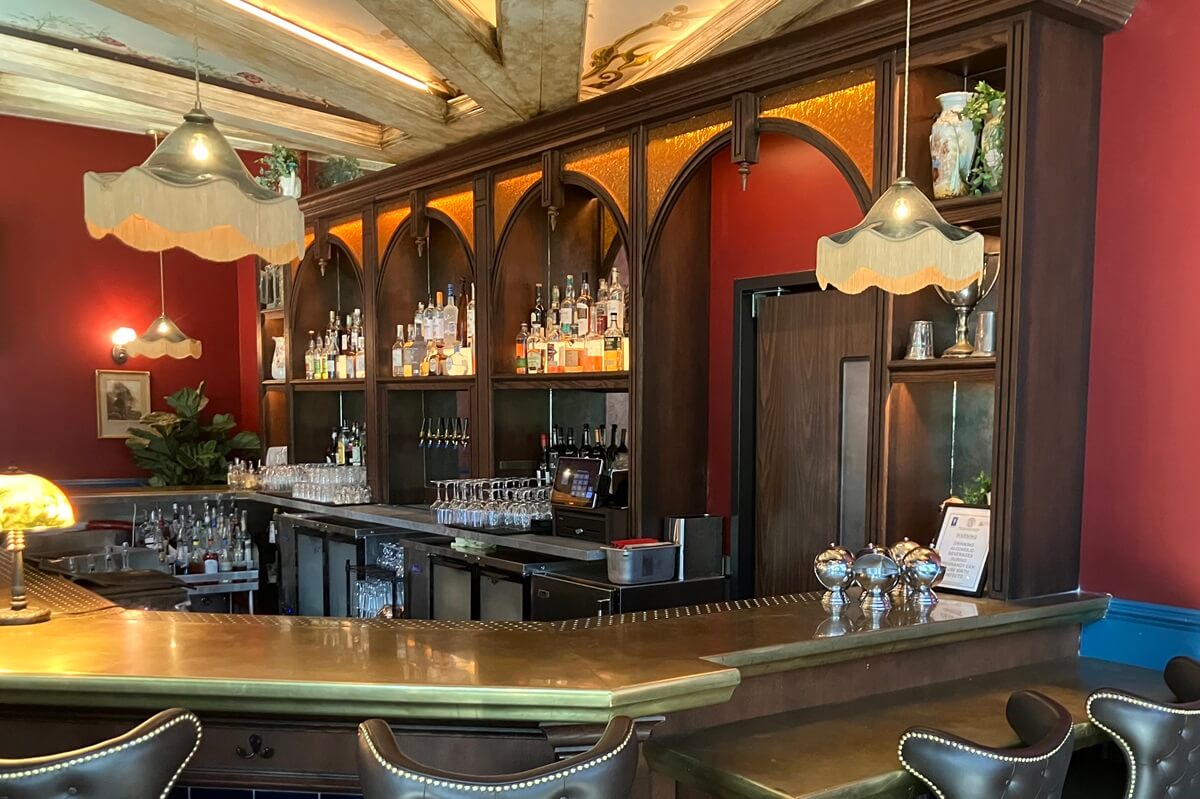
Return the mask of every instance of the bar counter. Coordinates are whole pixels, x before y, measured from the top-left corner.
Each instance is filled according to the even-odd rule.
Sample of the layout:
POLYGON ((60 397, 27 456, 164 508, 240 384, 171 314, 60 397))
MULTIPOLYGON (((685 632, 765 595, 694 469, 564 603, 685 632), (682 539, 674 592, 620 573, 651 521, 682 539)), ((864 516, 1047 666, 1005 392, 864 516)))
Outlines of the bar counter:
MULTIPOLYGON (((200 711, 312 718, 408 718, 553 722, 600 722, 618 713, 638 717, 726 703, 744 678, 1000 635, 1085 622, 1105 615, 1107 596, 1072 594, 1020 603, 946 596, 924 620, 897 609, 874 626, 853 607, 839 620, 830 619, 817 594, 803 594, 552 623, 350 620, 123 610, 60 578, 30 570, 30 601, 54 609, 49 623, 0 630, 0 691, 6 705, 147 709, 181 705, 200 711)), ((0 561, 0 585, 8 585, 8 561, 0 561)))

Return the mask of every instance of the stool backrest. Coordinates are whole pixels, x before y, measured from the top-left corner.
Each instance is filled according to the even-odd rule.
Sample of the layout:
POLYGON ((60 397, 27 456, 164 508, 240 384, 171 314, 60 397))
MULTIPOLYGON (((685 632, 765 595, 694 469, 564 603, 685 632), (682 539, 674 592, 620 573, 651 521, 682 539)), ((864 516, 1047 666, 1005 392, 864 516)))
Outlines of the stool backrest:
POLYGON ((70 797, 74 799, 165 799, 179 775, 199 746, 201 726, 196 716, 187 710, 173 709, 158 714, 125 734, 89 747, 58 754, 22 759, 0 759, 0 795, 6 799, 45 799, 49 797, 70 797))
POLYGON ((1176 704, 1155 702, 1138 696, 1111 689, 1102 689, 1092 694, 1087 701, 1087 713, 1090 720, 1108 734, 1124 752, 1129 768, 1125 799, 1159 799, 1200 796, 1200 662, 1187 658, 1175 658, 1168 666, 1164 676, 1169 687, 1180 702, 1176 704))
POLYGON ((489 776, 461 774, 432 768, 411 760, 400 749, 390 728, 380 719, 369 720, 359 726, 357 759, 364 799, 477 799, 481 793, 501 799, 628 799, 638 762, 638 745, 632 719, 618 716, 610 722, 596 745, 588 751, 565 760, 520 773, 489 776))
POLYGON ((941 731, 921 728, 911 728, 900 738, 899 755, 904 767, 928 786, 939 799, 1060 799, 1073 748, 1073 726, 1070 712, 1053 700, 1038 692, 1024 691, 1011 695, 1006 712, 1008 721, 1025 745, 1019 748, 1001 749, 987 747, 941 731))

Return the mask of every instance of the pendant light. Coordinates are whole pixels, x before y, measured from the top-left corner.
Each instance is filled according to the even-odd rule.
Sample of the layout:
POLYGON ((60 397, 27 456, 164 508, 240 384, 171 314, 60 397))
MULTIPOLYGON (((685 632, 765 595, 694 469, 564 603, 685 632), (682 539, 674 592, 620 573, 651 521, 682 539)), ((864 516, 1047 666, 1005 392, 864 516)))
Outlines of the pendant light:
POLYGON ((908 294, 932 285, 953 292, 964 288, 980 278, 984 264, 984 239, 982 235, 947 223, 924 194, 906 175, 912 10, 912 0, 907 0, 903 107, 900 176, 876 202, 859 225, 820 239, 817 246, 816 276, 823 290, 830 285, 845 293, 856 294, 874 286, 894 294, 908 294))
POLYGON ((153 358, 167 356, 177 359, 190 357, 200 359, 202 352, 202 341, 188 337, 167 314, 165 308, 165 287, 163 271, 163 255, 159 251, 160 295, 160 314, 140 337, 125 345, 124 350, 127 356, 142 356, 153 358))
POLYGON ((201 105, 200 95, 198 36, 194 34, 195 105, 184 117, 184 123, 170 133, 143 164, 120 173, 87 173, 84 177, 84 213, 89 233, 96 239, 111 234, 138 250, 159 252, 178 246, 209 260, 227 262, 248 255, 256 255, 271 263, 287 263, 304 255, 304 221, 295 198, 282 196, 258 184, 201 105))

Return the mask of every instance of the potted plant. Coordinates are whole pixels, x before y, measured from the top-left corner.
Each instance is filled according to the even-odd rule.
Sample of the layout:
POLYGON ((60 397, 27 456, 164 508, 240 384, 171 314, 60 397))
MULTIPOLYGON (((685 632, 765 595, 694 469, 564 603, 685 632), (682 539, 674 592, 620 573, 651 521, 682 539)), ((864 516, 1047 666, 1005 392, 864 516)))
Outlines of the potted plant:
POLYGON ((298 198, 301 194, 301 183, 298 175, 299 167, 299 158, 294 151, 279 145, 273 145, 270 153, 259 158, 256 162, 261 168, 257 180, 261 185, 284 195, 298 198))
POLYGON ((261 449, 260 439, 254 432, 243 431, 230 435, 237 423, 231 414, 214 414, 207 424, 201 420, 200 413, 208 403, 203 380, 197 388, 186 387, 165 398, 174 412, 153 412, 142 417, 139 427, 131 428, 132 437, 125 441, 138 467, 152 473, 148 483, 154 487, 220 484, 227 480, 229 456, 236 452, 255 452, 261 449))
POLYGON ((319 188, 326 189, 361 177, 364 173, 358 158, 337 156, 329 159, 322 166, 317 176, 317 184, 319 188))
POLYGON ((993 87, 985 81, 980 81, 962 113, 963 117, 971 121, 979 143, 973 165, 968 175, 968 186, 972 195, 981 195, 999 191, 1002 187, 1004 160, 1004 115, 1005 93, 993 87))

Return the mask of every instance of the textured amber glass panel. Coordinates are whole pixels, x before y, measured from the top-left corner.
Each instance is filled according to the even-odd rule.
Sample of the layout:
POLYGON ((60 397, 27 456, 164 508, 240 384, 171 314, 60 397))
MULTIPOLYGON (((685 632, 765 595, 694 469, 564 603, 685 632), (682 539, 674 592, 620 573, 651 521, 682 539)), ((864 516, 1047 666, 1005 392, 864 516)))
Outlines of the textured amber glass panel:
MULTIPOLYGON (((763 97, 761 116, 787 119, 808 125, 826 136, 845 152, 859 169, 869 186, 873 182, 875 123, 875 81, 858 82, 848 86, 840 85, 847 79, 841 78, 791 88, 763 97)), ((861 73, 853 76, 862 79, 861 73)))
POLYGON ((306 249, 310 247, 315 240, 315 231, 311 228, 306 228, 304 235, 304 241, 306 249))
POLYGON ((540 165, 530 164, 502 172, 496 175, 493 195, 494 227, 494 235, 498 241, 513 209, 524 193, 541 178, 540 165))
POLYGON ((614 240, 619 233, 619 227, 615 219, 612 214, 605 212, 602 217, 603 253, 608 254, 614 240))
POLYGON ((426 202, 429 208, 439 210, 447 216, 459 227, 472 251, 474 250, 474 199, 473 190, 469 187, 457 187, 434 195, 426 202))
POLYGON ((581 173, 591 178, 601 185, 613 198, 623 216, 628 217, 630 167, 629 147, 627 139, 620 138, 567 152, 564 164, 565 170, 581 173))
POLYGON ((410 214, 410 210, 406 202, 400 202, 386 206, 378 212, 376 223, 377 247, 378 260, 382 262, 386 250, 399 227, 403 224, 410 214))
POLYGON ((364 264, 363 239, 363 227, 361 215, 352 217, 333 223, 329 229, 329 234, 336 237, 348 247, 360 266, 364 264))
POLYGON ((671 185, 687 161, 708 141, 732 125, 732 111, 728 108, 722 108, 703 115, 661 126, 650 131, 647 149, 647 204, 648 218, 653 219, 671 185))

